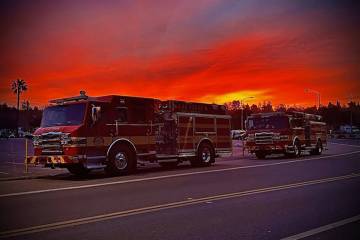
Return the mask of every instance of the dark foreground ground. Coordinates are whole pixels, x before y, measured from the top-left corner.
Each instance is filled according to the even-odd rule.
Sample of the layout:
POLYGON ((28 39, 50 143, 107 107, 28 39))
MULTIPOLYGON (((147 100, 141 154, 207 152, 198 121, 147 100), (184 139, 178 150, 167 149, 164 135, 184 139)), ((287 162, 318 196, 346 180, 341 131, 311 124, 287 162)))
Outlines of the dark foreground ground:
MULTIPOLYGON (((233 157, 219 159, 214 166, 207 168, 190 168, 186 163, 173 170, 163 170, 155 165, 140 169, 135 175, 120 177, 108 177, 101 172, 94 173, 86 178, 76 178, 63 171, 37 179, 6 181, 0 181, 0 238, 21 239, 185 239, 360 239, 360 142, 348 140, 338 140, 328 145, 329 150, 320 156, 305 156, 295 159, 275 157, 260 161, 249 155, 242 157, 240 148, 236 148, 233 157)), ((1 162, 21 162, 21 158, 6 159, 3 150, 1 162)))

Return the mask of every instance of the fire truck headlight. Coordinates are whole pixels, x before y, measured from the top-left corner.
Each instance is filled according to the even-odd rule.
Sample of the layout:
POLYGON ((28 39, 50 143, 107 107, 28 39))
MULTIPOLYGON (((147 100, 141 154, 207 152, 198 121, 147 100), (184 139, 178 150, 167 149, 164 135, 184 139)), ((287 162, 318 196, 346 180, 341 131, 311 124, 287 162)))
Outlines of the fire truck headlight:
POLYGON ((62 145, 66 145, 70 143, 71 139, 69 135, 70 134, 65 134, 61 136, 61 143, 62 145))
POLYGON ((33 137, 33 145, 35 146, 39 146, 40 141, 40 137, 35 135, 33 137))

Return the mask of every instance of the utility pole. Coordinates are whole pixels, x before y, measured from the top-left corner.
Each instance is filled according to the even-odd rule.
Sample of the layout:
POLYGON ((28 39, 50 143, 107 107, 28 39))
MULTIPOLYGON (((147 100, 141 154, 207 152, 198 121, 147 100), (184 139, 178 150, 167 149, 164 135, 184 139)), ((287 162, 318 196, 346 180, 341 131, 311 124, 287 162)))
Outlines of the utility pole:
POLYGON ((352 93, 349 97, 349 102, 348 106, 349 104, 350 116, 350 134, 354 133, 353 132, 353 123, 352 108, 352 100, 353 98, 352 93))

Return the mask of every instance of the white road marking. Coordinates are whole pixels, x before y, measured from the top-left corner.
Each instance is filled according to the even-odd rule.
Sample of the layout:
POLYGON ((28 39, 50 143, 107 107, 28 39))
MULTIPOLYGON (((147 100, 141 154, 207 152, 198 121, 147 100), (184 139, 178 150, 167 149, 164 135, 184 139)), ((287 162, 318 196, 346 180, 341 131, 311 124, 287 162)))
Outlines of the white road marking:
POLYGON ((0 172, 0 174, 4 174, 8 175, 9 173, 4 172, 0 172))
POLYGON ((205 203, 210 204, 215 201, 235 198, 239 198, 252 195, 272 192, 298 188, 333 182, 356 178, 360 177, 360 173, 352 174, 333 177, 314 180, 289 184, 257 189, 243 191, 223 194, 209 196, 188 200, 173 202, 134 209, 132 209, 91 216, 51 223, 16 229, 0 232, 0 238, 5 238, 23 235, 70 227, 93 223, 114 219, 136 215, 155 212, 163 210, 178 208, 205 203))
POLYGON ((24 163, 12 162, 6 162, 7 164, 18 165, 24 165, 24 163))
POLYGON ((291 236, 281 239, 282 240, 296 240, 308 237, 316 234, 330 230, 353 222, 360 221, 360 215, 359 215, 349 218, 336 222, 326 225, 313 229, 308 231, 291 236))
POLYGON ((188 176, 192 175, 205 174, 219 172, 232 171, 242 169, 247 169, 252 168, 273 166, 280 165, 290 164, 294 163, 310 161, 322 159, 331 158, 350 155, 360 153, 360 151, 354 151, 352 152, 346 153, 327 156, 314 157, 310 158, 301 159, 286 161, 272 163, 260 164, 244 166, 235 167, 220 169, 211 170, 182 173, 168 175, 164 175, 152 177, 134 179, 124 180, 109 182, 92 184, 76 186, 49 189, 29 191, 12 193, 1 194, 0 198, 6 197, 10 197, 27 195, 44 193, 61 191, 90 188, 105 186, 122 184, 140 182, 154 180, 165 179, 179 177, 188 176))
POLYGON ((350 144, 338 143, 332 142, 328 142, 328 143, 337 145, 341 145, 355 147, 360 147, 360 145, 354 145, 350 144))

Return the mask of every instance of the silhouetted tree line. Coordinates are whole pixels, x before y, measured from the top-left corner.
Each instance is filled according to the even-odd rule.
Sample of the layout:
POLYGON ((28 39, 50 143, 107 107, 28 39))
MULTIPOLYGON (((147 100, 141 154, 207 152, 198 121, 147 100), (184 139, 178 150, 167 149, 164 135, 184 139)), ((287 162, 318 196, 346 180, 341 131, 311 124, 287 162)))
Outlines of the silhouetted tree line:
POLYGON ((5 104, 0 104, 0 129, 8 129, 17 130, 17 118, 20 126, 23 130, 31 130, 35 128, 40 126, 42 114, 42 110, 35 106, 34 108, 31 107, 28 101, 22 102, 22 109, 19 111, 14 107, 10 107, 5 104))
POLYGON ((329 129, 334 130, 338 129, 340 125, 350 124, 352 118, 352 123, 355 127, 360 125, 360 107, 359 103, 351 102, 346 105, 342 105, 338 102, 334 104, 330 102, 327 106, 321 106, 318 110, 315 106, 313 107, 305 107, 287 106, 283 104, 276 106, 272 106, 271 102, 265 102, 261 104, 255 105, 257 104, 247 105, 241 106, 240 101, 233 101, 225 104, 229 114, 232 116, 232 129, 241 129, 241 115, 243 110, 243 119, 245 120, 250 114, 257 113, 275 112, 297 111, 320 115, 323 117, 323 121, 327 123, 329 129))
MULTIPOLYGON (((335 104, 330 103, 326 106, 321 106, 318 110, 315 106, 306 108, 300 107, 288 106, 281 104, 275 107, 269 102, 265 102, 261 104, 243 105, 243 110, 239 101, 233 101, 225 104, 229 114, 232 116, 232 129, 241 129, 241 111, 243 111, 244 121, 251 113, 261 113, 278 111, 282 112, 291 111, 300 111, 308 113, 321 115, 323 119, 328 125, 329 129, 337 129, 341 125, 350 124, 351 118, 354 126, 360 126, 360 107, 359 103, 351 102, 345 106, 341 106, 339 102, 335 104)), ((37 107, 31 107, 28 101, 24 101, 19 112, 19 126, 25 130, 31 130, 40 126, 42 114, 42 110, 37 107)), ((15 130, 17 125, 17 108, 8 106, 5 104, 0 104, 0 129, 11 129, 15 130)))

